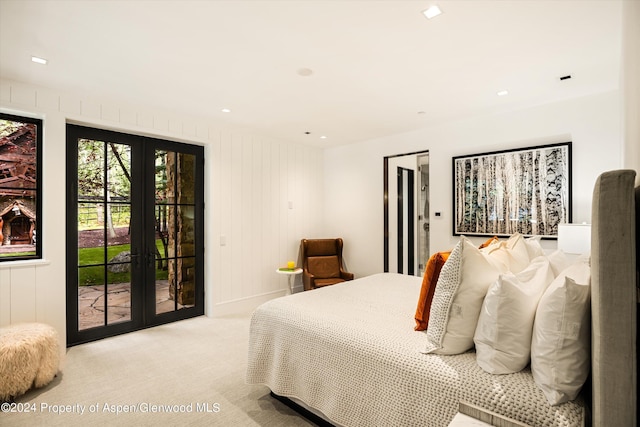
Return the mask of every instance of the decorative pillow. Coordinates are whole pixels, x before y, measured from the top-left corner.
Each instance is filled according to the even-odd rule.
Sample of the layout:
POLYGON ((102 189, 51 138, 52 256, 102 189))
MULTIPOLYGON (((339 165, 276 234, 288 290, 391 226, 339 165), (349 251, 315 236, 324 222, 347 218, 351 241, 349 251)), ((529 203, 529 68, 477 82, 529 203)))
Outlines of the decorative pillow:
POLYGON ((540 240, 541 242, 541 236, 532 236, 525 239, 524 240, 527 250, 530 261, 537 257, 545 255, 544 250, 541 245, 540 240))
POLYGON ((450 354, 458 354, 466 351, 473 347, 473 339, 482 302, 491 283, 495 281, 500 273, 506 272, 506 266, 482 254, 466 237, 461 236, 460 240, 454 248, 442 269, 436 287, 431 308, 425 353, 450 354))
POLYGON ((504 241, 502 242, 488 253, 489 256, 497 260, 507 266, 508 271, 516 274, 522 271, 528 266, 530 261, 527 254, 525 245, 521 235, 516 235, 520 237, 514 240, 504 241), (511 243, 511 248, 509 247, 509 243, 511 243))
POLYGON ((566 255, 561 249, 557 249, 557 250, 547 256, 547 258, 549 261, 555 277, 556 277, 563 271, 572 264, 566 255))
POLYGON ((487 255, 492 251, 498 248, 503 242, 502 242, 496 237, 497 238, 492 238, 489 240, 483 243, 479 248, 482 253, 486 255, 487 255))
POLYGON ((511 269, 511 272, 516 273, 522 270, 528 266, 532 258, 530 258, 525 239, 521 234, 515 233, 508 239, 506 243, 506 247, 508 248, 513 259, 511 263, 516 266, 516 270, 511 269))
POLYGON ((415 328, 416 331, 422 331, 427 329, 432 301, 439 275, 443 266, 447 260, 451 252, 438 252, 433 254, 429 259, 426 266, 415 316, 416 325, 415 328))
POLYGON ((542 297, 539 303, 534 324, 531 353, 531 369, 534 380, 541 389, 551 405, 556 405, 575 399, 589 374, 590 364, 590 272, 588 263, 580 262, 568 267, 553 281, 542 297))
POLYGON ((484 242, 479 246, 479 249, 483 249, 495 243, 499 242, 499 240, 497 236, 493 236, 484 242))
POLYGON ((477 363, 484 370, 492 374, 506 374, 520 371, 529 363, 533 325, 537 307, 540 299, 549 284, 555 279, 549 262, 546 257, 541 256, 534 259, 527 268, 516 275, 512 273, 507 273, 499 276, 498 280, 491 285, 484 300, 474 338, 477 363))

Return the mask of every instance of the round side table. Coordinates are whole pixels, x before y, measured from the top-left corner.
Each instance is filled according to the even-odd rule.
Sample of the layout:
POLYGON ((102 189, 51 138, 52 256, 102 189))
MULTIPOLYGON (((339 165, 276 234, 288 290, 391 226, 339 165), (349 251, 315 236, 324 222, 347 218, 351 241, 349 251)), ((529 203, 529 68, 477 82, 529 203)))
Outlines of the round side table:
POLYGON ((302 268, 297 267, 299 268, 289 269, 280 269, 280 268, 276 270, 276 273, 280 274, 284 274, 288 276, 288 290, 289 290, 288 294, 292 294, 293 293, 292 282, 292 278, 296 275, 302 273, 302 268))

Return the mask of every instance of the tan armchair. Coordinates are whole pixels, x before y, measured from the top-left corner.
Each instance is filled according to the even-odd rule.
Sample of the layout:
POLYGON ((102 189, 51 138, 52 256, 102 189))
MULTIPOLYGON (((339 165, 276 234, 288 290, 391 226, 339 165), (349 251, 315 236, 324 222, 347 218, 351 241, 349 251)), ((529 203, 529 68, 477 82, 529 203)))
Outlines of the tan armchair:
POLYGON ((340 237, 333 239, 303 239, 301 243, 302 247, 303 273, 303 282, 305 291, 342 282, 349 280, 353 280, 354 275, 344 270, 342 257, 343 241, 340 237))

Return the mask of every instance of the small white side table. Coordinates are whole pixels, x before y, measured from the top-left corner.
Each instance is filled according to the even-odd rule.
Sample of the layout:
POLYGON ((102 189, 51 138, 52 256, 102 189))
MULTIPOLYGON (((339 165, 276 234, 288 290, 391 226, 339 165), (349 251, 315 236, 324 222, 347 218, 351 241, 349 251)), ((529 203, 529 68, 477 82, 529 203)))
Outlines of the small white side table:
POLYGON ((280 274, 284 274, 288 276, 288 283, 289 293, 287 294, 293 294, 292 279, 296 275, 302 273, 302 268, 296 268, 291 270, 287 269, 278 269, 277 268, 276 273, 280 274))

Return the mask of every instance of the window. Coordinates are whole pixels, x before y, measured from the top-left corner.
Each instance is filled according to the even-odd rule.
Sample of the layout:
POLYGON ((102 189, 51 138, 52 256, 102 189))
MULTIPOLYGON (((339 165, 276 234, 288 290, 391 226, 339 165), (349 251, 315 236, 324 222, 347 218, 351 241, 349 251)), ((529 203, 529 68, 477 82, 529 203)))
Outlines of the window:
POLYGON ((42 258, 41 229, 41 162, 42 120, 0 113, 0 262, 42 258))

